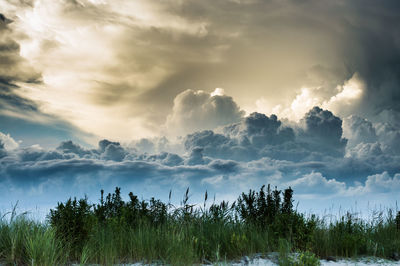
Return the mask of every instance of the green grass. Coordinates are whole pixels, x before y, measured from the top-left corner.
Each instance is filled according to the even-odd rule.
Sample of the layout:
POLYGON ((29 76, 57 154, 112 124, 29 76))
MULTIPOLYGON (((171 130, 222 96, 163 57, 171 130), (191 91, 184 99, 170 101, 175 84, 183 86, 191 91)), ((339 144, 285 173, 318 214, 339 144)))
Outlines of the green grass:
POLYGON ((15 210, 0 220, 0 263, 10 265, 64 265, 73 263, 110 265, 137 261, 177 265, 186 265, 210 262, 221 263, 238 259, 246 255, 278 251, 280 255, 279 261, 280 265, 318 265, 319 259, 329 256, 345 257, 370 256, 389 258, 396 252, 400 254, 400 214, 389 211, 369 221, 359 219, 348 213, 336 221, 327 221, 314 216, 307 217, 293 210, 291 192, 285 191, 282 199, 268 189, 265 194, 262 189, 258 192, 251 191, 247 194, 243 193, 235 203, 231 204, 224 202, 206 207, 207 195, 203 207, 193 206, 188 203, 188 190, 181 206, 176 208, 153 199, 149 201, 140 201, 131 193, 129 202, 122 201, 119 190, 103 199, 96 205, 89 204, 86 199, 65 201, 51 211, 46 222, 42 223, 27 218, 26 214, 16 215, 15 210))

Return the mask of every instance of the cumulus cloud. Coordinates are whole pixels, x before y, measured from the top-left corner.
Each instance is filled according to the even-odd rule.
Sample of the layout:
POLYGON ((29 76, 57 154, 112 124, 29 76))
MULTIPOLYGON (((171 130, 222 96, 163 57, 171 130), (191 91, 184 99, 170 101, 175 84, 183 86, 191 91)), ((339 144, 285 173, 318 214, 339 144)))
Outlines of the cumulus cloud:
POLYGON ((101 154, 101 158, 106 160, 121 161, 124 159, 127 153, 125 152, 124 148, 119 145, 119 142, 118 144, 110 143, 104 149, 103 153, 101 154))
POLYGON ((298 129, 293 130, 294 137, 287 139, 279 134, 282 125, 277 118, 252 114, 249 120, 225 128, 227 133, 216 133, 210 130, 197 132, 186 137, 185 142, 187 153, 181 155, 165 152, 151 154, 143 153, 114 141, 104 140, 100 141, 97 149, 87 149, 71 141, 62 142, 56 149, 43 149, 39 145, 5 151, 3 143, 0 144, 0 185, 11 189, 16 196, 15 191, 28 191, 31 197, 40 198, 51 194, 53 199, 62 200, 61 196, 71 196, 74 189, 86 193, 95 193, 98 189, 119 186, 150 196, 165 191, 165 187, 180 191, 189 186, 195 191, 199 193, 207 189, 211 193, 216 193, 225 199, 234 199, 240 192, 266 184, 277 185, 282 188, 292 186, 300 200, 315 199, 341 199, 352 196, 363 197, 367 195, 372 201, 374 193, 391 193, 398 190, 399 183, 398 164, 400 158, 382 153, 376 143, 360 143, 345 157, 332 157, 331 152, 325 154, 311 149, 302 139, 304 134, 309 134, 313 137, 322 133, 314 128, 323 125, 329 127, 338 122, 327 113, 321 115, 322 110, 314 110, 318 115, 318 119, 325 117, 331 124, 320 121, 312 124, 310 133, 304 127, 300 137, 298 129), (275 142, 265 140, 269 134, 275 142), (251 136, 263 137, 254 141, 251 136))
POLYGON ((11 134, 5 134, 1 132, 0 133, 0 141, 3 145, 3 148, 8 149, 15 149, 19 147, 19 144, 9 135, 11 134))
POLYGON ((237 122, 244 116, 244 111, 240 110, 239 106, 233 101, 232 97, 225 96, 221 90, 217 88, 214 92, 210 93, 202 91, 187 90, 177 95, 175 99, 171 114, 167 118, 166 127, 168 132, 180 135, 184 135, 188 133, 192 133, 199 130, 211 129, 237 122))
POLYGON ((300 194, 305 194, 324 195, 329 195, 331 196, 336 194, 342 194, 346 190, 346 186, 345 182, 339 182, 334 179, 327 180, 321 173, 317 172, 312 172, 301 177, 295 180, 288 183, 287 185, 291 186, 296 192, 300 194))
POLYGON ((382 143, 383 148, 386 152, 398 155, 400 155, 400 128, 395 126, 395 125, 388 123, 377 123, 375 127, 380 143, 382 143))
POLYGON ((330 153, 337 156, 344 155, 345 148, 347 143, 346 139, 342 138, 343 131, 342 126, 342 120, 338 117, 334 115, 330 111, 322 109, 318 107, 314 107, 307 113, 301 121, 305 128, 304 133, 301 135, 304 140, 310 146, 312 150, 318 151, 324 153, 330 153))
POLYGON ((344 135, 349 141, 349 146, 353 146, 358 144, 362 142, 365 143, 373 143, 377 141, 377 137, 375 129, 372 123, 366 119, 353 115, 346 118, 343 125, 344 135))
POLYGON ((400 174, 398 173, 394 174, 392 178, 387 172, 382 172, 384 173, 368 176, 364 186, 365 192, 369 192, 384 193, 393 191, 394 192, 398 192, 400 188, 400 174))
POLYGON ((390 197, 396 196, 393 193, 397 192, 400 187, 400 174, 394 174, 392 178, 387 172, 384 172, 374 175, 367 176, 364 181, 358 181, 353 184, 339 181, 333 178, 329 179, 318 172, 312 172, 292 181, 285 183, 286 186, 290 186, 299 194, 301 198, 317 198, 322 200, 326 198, 330 199, 335 198, 368 198, 371 203, 374 203, 374 198, 378 193, 390 195, 390 197))
POLYGON ((248 140, 252 145, 259 146, 264 146, 268 144, 275 145, 294 140, 294 133, 292 128, 282 126, 282 123, 278 119, 276 115, 272 115, 269 117, 263 114, 257 113, 252 113, 244 119, 242 123, 236 124, 225 128, 223 132, 230 136, 241 139, 246 142, 248 140))
POLYGON ((211 130, 196 132, 185 137, 185 148, 189 151, 198 147, 202 148, 205 155, 216 158, 232 159, 246 161, 267 157, 282 160, 300 161, 315 160, 321 160, 321 155, 326 156, 343 157, 346 145, 346 139, 342 138, 342 120, 331 113, 318 107, 314 107, 305 115, 300 124, 294 128, 285 125, 274 115, 268 116, 258 113, 253 113, 246 117, 239 123, 232 124, 223 128, 223 133, 216 133, 211 130))
POLYGON ((81 157, 85 155, 91 153, 87 150, 86 150, 79 145, 74 143, 71 140, 60 143, 60 145, 55 149, 62 152, 63 153, 70 153, 75 154, 81 157))
MULTIPOLYGON (((327 90, 322 87, 303 87, 290 104, 287 106, 280 104, 263 111, 276 113, 281 116, 294 121, 299 121, 309 110, 315 106, 320 106, 320 107, 331 111, 338 115, 347 116, 357 112, 365 90, 365 86, 364 82, 356 72, 351 78, 347 80, 342 84, 327 90)), ((255 102, 259 109, 264 109, 261 105, 265 100, 261 99, 255 102)))
POLYGON ((349 139, 348 148, 349 152, 353 152, 358 153, 357 150, 360 150, 362 154, 366 154, 367 150, 373 150, 375 155, 380 149, 384 154, 400 155, 400 149, 399 143, 400 139, 400 126, 396 118, 399 117, 398 112, 391 110, 385 110, 378 115, 379 119, 375 119, 372 121, 356 116, 350 116, 344 120, 344 135, 349 139))
POLYGON ((382 151, 380 143, 374 142, 376 143, 365 143, 363 142, 358 144, 354 147, 350 149, 349 149, 348 153, 351 157, 358 158, 370 158, 374 157, 376 158, 382 155, 383 155, 383 151, 382 151))

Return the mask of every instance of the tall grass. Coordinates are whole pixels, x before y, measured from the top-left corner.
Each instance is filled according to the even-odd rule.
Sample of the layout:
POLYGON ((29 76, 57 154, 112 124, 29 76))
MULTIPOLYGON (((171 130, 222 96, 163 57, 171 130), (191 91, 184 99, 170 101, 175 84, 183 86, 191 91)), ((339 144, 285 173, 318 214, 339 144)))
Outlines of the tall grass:
POLYGON ((68 249, 64 249, 63 246, 62 241, 56 238, 55 231, 50 225, 37 222, 27 218, 25 213, 16 216, 15 207, 10 214, 11 217, 7 220, 5 214, 0 221, 0 262, 11 265, 41 265, 45 266, 50 265, 61 265, 67 263, 68 253, 68 249))
POLYGON ((26 214, 16 215, 15 210, 0 220, 0 263, 12 265, 62 265, 74 263, 110 265, 141 261, 147 263, 157 263, 177 265, 230 261, 252 254, 279 251, 281 255, 280 265, 314 265, 319 264, 315 256, 322 258, 329 256, 346 257, 355 257, 364 255, 391 258, 395 252, 400 253, 400 214, 392 211, 381 213, 371 220, 362 220, 349 213, 336 220, 327 220, 312 216, 307 217, 293 210, 292 199, 293 191, 289 188, 282 193, 278 190, 272 191, 268 188, 266 192, 263 186, 259 192, 251 191, 240 196, 237 201, 231 204, 224 202, 206 207, 207 193, 202 207, 189 204, 188 190, 180 207, 175 207, 157 200, 141 201, 130 192, 130 201, 124 202, 121 197, 119 188, 113 193, 104 198, 103 191, 100 202, 96 205, 90 205, 86 199, 70 199, 51 210, 46 223, 41 223, 27 218, 26 214), (291 252, 300 252, 299 257, 290 257, 291 252))

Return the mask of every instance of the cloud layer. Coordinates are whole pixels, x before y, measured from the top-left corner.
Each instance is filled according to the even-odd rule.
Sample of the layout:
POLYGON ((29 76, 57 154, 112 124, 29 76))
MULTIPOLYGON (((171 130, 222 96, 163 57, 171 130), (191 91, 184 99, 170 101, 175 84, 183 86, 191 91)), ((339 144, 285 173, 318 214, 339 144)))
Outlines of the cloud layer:
POLYGON ((292 186, 304 207, 318 208, 331 200, 358 199, 368 198, 372 203, 383 202, 379 195, 385 195, 388 205, 400 185, 400 152, 394 147, 386 148, 389 142, 387 135, 396 135, 396 125, 376 123, 357 117, 350 117, 345 121, 347 139, 343 137, 342 120, 329 111, 314 106, 297 124, 283 122, 274 115, 269 116, 259 113, 253 113, 237 122, 219 129, 219 133, 209 130, 198 131, 188 135, 180 141, 186 151, 182 153, 158 152, 153 148, 159 145, 160 140, 143 139, 133 145, 123 145, 116 141, 100 140, 97 148, 91 149, 85 148, 71 141, 63 141, 56 149, 44 149, 37 145, 22 148, 8 135, 1 134, 0 157, 0 191, 7 189, 16 195, 23 193, 37 199, 47 198, 46 202, 50 205, 49 194, 54 199, 61 200, 70 193, 75 194, 80 191, 93 195, 98 189, 120 186, 133 190, 145 197, 165 192, 167 187, 179 192, 189 185, 199 195, 206 190, 231 199, 242 191, 269 183, 283 187, 292 186), (322 199, 321 205, 311 201, 316 198, 322 199), (148 152, 143 152, 139 148, 144 148, 148 152))

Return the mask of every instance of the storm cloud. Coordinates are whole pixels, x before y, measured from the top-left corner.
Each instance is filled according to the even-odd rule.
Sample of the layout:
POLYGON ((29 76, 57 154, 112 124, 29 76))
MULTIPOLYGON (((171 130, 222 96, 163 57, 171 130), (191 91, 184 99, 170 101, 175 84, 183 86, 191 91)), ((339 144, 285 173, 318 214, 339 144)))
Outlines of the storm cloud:
POLYGON ((371 119, 388 109, 398 113, 400 48, 398 31, 399 21, 397 14, 400 7, 397 0, 368 1, 279 1, 275 0, 235 1, 177 1, 129 3, 125 1, 46 1, 25 2, 7 1, 1 4, 4 15, 2 21, 2 47, 7 47, 7 51, 18 51, 18 55, 7 52, 1 61, 9 66, 2 69, 4 77, 15 76, 20 80, 34 81, 41 77, 44 83, 24 86, 26 98, 41 103, 45 110, 100 138, 114 138, 127 141, 133 138, 154 137, 165 131, 163 124, 169 125, 170 133, 183 134, 232 122, 241 116, 240 109, 222 96, 213 98, 195 108, 205 107, 208 111, 192 115, 200 119, 206 114, 215 115, 212 108, 224 108, 233 112, 231 117, 219 113, 202 124, 205 128, 197 127, 178 110, 184 110, 181 100, 199 90, 210 93, 216 88, 224 88, 248 114, 256 111, 295 119, 300 118, 313 106, 318 105, 344 117, 353 114, 371 119), (96 119, 97 114, 104 119, 96 119))
POLYGON ((304 200, 317 197, 348 201, 353 194, 363 199, 393 196, 399 184, 400 162, 400 22, 400 3, 396 0, 368 0, 332 1, 328 0, 284 1, 277 0, 131 1, 105 1, 85 0, 73 1, 34 0, 30 1, 0 1, 0 32, 0 192, 14 199, 32 196, 40 202, 80 193, 118 185, 152 196, 171 187, 182 189, 189 186, 198 191, 208 190, 229 196, 266 183, 283 186, 292 185, 304 200))

